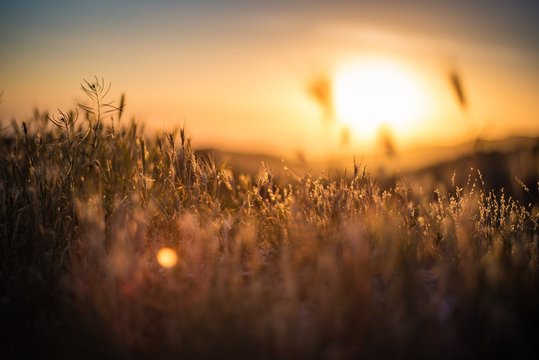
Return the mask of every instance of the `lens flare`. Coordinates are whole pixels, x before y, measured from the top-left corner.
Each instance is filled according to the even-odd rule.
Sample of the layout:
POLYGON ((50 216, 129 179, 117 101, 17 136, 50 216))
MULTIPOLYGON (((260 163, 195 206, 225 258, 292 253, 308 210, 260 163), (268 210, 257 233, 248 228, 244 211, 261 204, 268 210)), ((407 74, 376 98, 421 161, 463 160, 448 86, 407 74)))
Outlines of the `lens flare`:
POLYGON ((177 253, 174 249, 167 247, 162 247, 158 252, 156 257, 159 264, 161 266, 165 268, 171 268, 177 265, 178 259, 177 253))

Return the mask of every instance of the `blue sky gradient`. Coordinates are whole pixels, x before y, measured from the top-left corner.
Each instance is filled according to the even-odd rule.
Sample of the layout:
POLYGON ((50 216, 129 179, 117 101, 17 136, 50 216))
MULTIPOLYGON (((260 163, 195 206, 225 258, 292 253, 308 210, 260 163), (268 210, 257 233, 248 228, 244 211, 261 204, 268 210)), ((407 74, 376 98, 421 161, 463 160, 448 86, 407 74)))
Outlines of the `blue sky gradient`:
MULTIPOLYGON (((310 107, 303 91, 310 76, 319 72, 330 72, 340 58, 359 56, 365 51, 378 52, 417 62, 417 66, 433 73, 444 67, 448 59, 454 59, 465 72, 477 118, 491 119, 497 138, 503 135, 510 116, 518 117, 511 133, 539 131, 539 111, 536 107, 539 78, 539 1, 529 0, 502 1, 498 0, 324 1, 320 0, 302 1, 162 1, 38 1, 21 0, 4 2, 0 14, 0 88, 4 90, 3 102, 0 106, 0 119, 29 114, 34 106, 48 108, 67 107, 80 99, 74 95, 81 80, 97 74, 111 80, 117 90, 127 92, 130 109, 139 116, 156 124, 189 123, 194 132, 213 141, 224 133, 235 143, 251 136, 257 144, 256 132, 278 136, 280 127, 299 117, 313 118, 317 116, 315 107, 310 107), (224 127, 243 129, 251 135, 223 131, 224 127), (500 107, 486 109, 484 104, 495 104, 500 107), (514 94, 512 98, 502 99, 506 93, 514 94)), ((291 148, 290 139, 283 139, 279 146, 291 148)), ((443 112, 449 117, 459 113, 454 110, 443 112)), ((304 128, 304 123, 298 121, 297 130, 304 128)), ((310 141, 318 141, 313 132, 310 141)))

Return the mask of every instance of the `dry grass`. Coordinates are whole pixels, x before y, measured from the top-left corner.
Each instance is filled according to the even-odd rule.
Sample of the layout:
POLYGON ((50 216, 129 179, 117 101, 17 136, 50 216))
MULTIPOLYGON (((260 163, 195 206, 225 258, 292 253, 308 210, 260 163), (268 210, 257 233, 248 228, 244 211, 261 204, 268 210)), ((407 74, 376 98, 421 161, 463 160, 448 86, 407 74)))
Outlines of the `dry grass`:
POLYGON ((467 184, 448 184, 447 191, 432 189, 427 193, 403 182, 390 189, 381 189, 357 163, 351 175, 334 178, 290 175, 278 181, 264 165, 256 178, 233 174, 231 169, 193 151, 184 130, 148 137, 133 120, 124 125, 118 120, 123 107, 104 101, 105 85, 99 80, 83 85, 92 102, 82 107, 86 119, 77 121, 76 111, 54 117, 37 113, 32 122, 14 124, 11 133, 2 134, 0 177, 0 271, 4 339, 15 339, 6 352, 14 356, 29 351, 16 347, 37 336, 36 354, 46 350, 57 357, 226 358, 270 358, 447 357, 489 355, 519 358, 536 355, 537 325, 539 320, 538 217, 537 204, 521 205, 500 191, 485 191, 480 175, 471 174, 467 184), (162 268, 155 257, 163 246, 176 250, 179 262, 171 268, 162 268))

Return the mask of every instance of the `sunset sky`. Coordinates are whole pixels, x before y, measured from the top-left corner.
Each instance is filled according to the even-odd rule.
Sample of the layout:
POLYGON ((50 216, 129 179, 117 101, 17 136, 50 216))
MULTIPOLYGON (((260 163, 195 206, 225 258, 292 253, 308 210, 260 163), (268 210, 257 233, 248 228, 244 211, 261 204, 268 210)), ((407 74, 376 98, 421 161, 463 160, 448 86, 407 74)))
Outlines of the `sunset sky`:
POLYGON ((400 148, 424 145, 456 144, 480 134, 490 139, 518 134, 539 135, 539 2, 534 0, 434 1, 421 0, 411 1, 192 1, 34 1, 20 0, 3 3, 0 16, 0 89, 3 93, 0 114, 2 120, 30 117, 35 107, 46 110, 67 109, 84 99, 78 85, 97 74, 112 82, 111 101, 125 91, 128 114, 144 121, 150 130, 185 125, 197 146, 212 146, 235 150, 287 155, 300 151, 314 156, 344 152, 371 151, 375 146, 380 127, 388 126, 400 148), (453 70, 459 72, 469 108, 461 109, 450 84, 448 73, 453 70), (328 81, 335 110, 315 98, 310 90, 316 81, 328 81), (355 109, 356 95, 366 101, 355 109), (344 129, 349 131, 349 141, 341 140, 344 129))

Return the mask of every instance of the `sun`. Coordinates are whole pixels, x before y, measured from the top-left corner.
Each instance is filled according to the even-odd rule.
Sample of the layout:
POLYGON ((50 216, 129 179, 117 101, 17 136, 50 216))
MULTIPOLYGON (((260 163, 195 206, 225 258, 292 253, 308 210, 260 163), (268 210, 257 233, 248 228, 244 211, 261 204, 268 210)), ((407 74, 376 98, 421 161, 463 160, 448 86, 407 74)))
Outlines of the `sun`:
POLYGON ((386 60, 376 59, 365 59, 361 61, 340 67, 336 73, 333 84, 333 95, 335 110, 338 119, 349 127, 357 138, 372 140, 377 136, 380 130, 389 128, 397 135, 413 133, 418 122, 425 116, 427 108, 427 96, 417 75, 403 65, 386 60))

